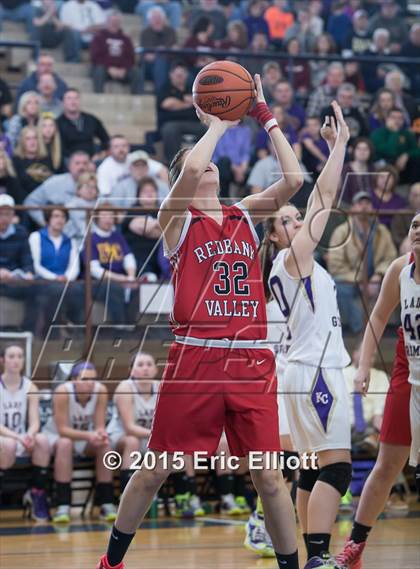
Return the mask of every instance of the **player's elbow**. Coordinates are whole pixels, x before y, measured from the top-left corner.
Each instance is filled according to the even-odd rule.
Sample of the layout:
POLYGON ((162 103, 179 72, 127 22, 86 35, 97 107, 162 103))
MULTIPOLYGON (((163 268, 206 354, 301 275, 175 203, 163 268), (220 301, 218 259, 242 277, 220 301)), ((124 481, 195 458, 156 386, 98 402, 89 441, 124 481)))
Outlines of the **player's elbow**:
POLYGON ((186 160, 183 169, 182 175, 186 177, 191 181, 193 180, 198 182, 201 177, 203 173, 203 168, 200 168, 196 163, 192 162, 186 160))
POLYGON ((286 180, 291 190, 295 193, 302 187, 304 183, 304 179, 303 174, 299 172, 300 173, 291 174, 286 177, 286 180))

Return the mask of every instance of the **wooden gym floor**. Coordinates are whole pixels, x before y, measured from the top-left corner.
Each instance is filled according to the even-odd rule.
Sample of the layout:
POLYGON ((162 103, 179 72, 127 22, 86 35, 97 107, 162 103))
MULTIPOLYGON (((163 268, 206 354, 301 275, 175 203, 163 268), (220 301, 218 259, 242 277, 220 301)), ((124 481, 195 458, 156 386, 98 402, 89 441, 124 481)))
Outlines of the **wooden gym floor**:
MULTIPOLYGON (((195 521, 170 519, 146 520, 142 530, 138 532, 126 557, 126 569, 276 569, 276 561, 259 558, 243 548, 244 524, 245 519, 229 519, 213 515, 195 521)), ((6 569, 93 569, 99 556, 106 548, 110 526, 93 519, 85 522, 76 518, 67 528, 50 525, 37 525, 28 521, 23 521, 18 512, 4 512, 0 512, 0 567, 6 569)), ((420 505, 412 500, 409 514, 405 516, 382 517, 372 531, 365 555, 364 569, 420 569, 420 505)), ((351 529, 351 517, 342 517, 335 525, 333 539, 333 552, 338 550, 351 529)), ((300 538, 301 568, 304 564, 304 546, 300 538)))

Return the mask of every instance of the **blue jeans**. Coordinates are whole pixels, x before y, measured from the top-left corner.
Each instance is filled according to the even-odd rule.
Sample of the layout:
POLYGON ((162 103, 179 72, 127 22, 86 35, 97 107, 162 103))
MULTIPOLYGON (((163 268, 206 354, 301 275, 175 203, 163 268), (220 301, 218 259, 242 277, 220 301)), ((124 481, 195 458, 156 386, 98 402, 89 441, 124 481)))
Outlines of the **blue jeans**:
POLYGON ((3 20, 15 22, 24 22, 25 24, 26 30, 29 35, 32 35, 33 31, 33 19, 35 15, 35 11, 33 6, 29 2, 26 4, 24 4, 13 9, 7 9, 0 5, 0 28, 1 30, 3 20))
POLYGON ((135 12, 142 17, 144 22, 148 21, 147 20, 147 13, 150 8, 157 6, 163 9, 168 19, 171 26, 176 29, 181 26, 182 16, 182 6, 180 2, 175 1, 171 1, 167 3, 162 4, 154 2, 151 0, 145 0, 139 2, 135 9, 135 12))
POLYGON ((359 333, 363 328, 363 317, 358 286, 355 284, 339 282, 335 281, 337 292, 337 299, 340 313, 343 324, 348 326, 353 333, 359 333))
POLYGON ((167 58, 163 55, 157 55, 153 62, 142 60, 140 68, 143 75, 143 79, 150 80, 154 82, 155 91, 159 91, 167 82, 169 77, 169 63, 167 58))
POLYGON ((81 56, 80 58, 81 51, 83 47, 87 47, 88 44, 85 43, 82 38, 82 34, 78 30, 65 29, 64 32, 63 48, 65 61, 68 62, 72 62, 76 63, 80 62, 81 56))

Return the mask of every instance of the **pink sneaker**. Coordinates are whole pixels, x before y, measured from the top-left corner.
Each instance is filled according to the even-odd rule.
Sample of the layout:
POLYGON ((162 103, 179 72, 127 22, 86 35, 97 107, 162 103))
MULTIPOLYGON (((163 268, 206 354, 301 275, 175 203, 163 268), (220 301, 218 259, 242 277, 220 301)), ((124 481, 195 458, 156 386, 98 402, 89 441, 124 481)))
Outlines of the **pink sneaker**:
POLYGON ((366 545, 366 542, 356 543, 348 538, 343 549, 335 558, 338 565, 344 569, 362 569, 362 554, 364 549, 366 545))
POLYGON ((124 565, 123 562, 122 562, 116 566, 112 566, 108 563, 106 555, 103 555, 100 560, 97 566, 96 565, 96 569, 124 569, 124 565))

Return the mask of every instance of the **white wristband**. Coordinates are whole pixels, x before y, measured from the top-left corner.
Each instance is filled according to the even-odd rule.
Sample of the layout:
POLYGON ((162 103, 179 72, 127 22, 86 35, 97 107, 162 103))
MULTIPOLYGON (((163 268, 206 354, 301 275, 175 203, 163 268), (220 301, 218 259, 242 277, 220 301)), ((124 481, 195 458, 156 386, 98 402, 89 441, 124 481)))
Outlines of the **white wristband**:
POLYGON ((264 126, 264 128, 266 131, 268 133, 270 129, 276 126, 278 126, 277 120, 274 118, 272 118, 266 122, 264 126))

